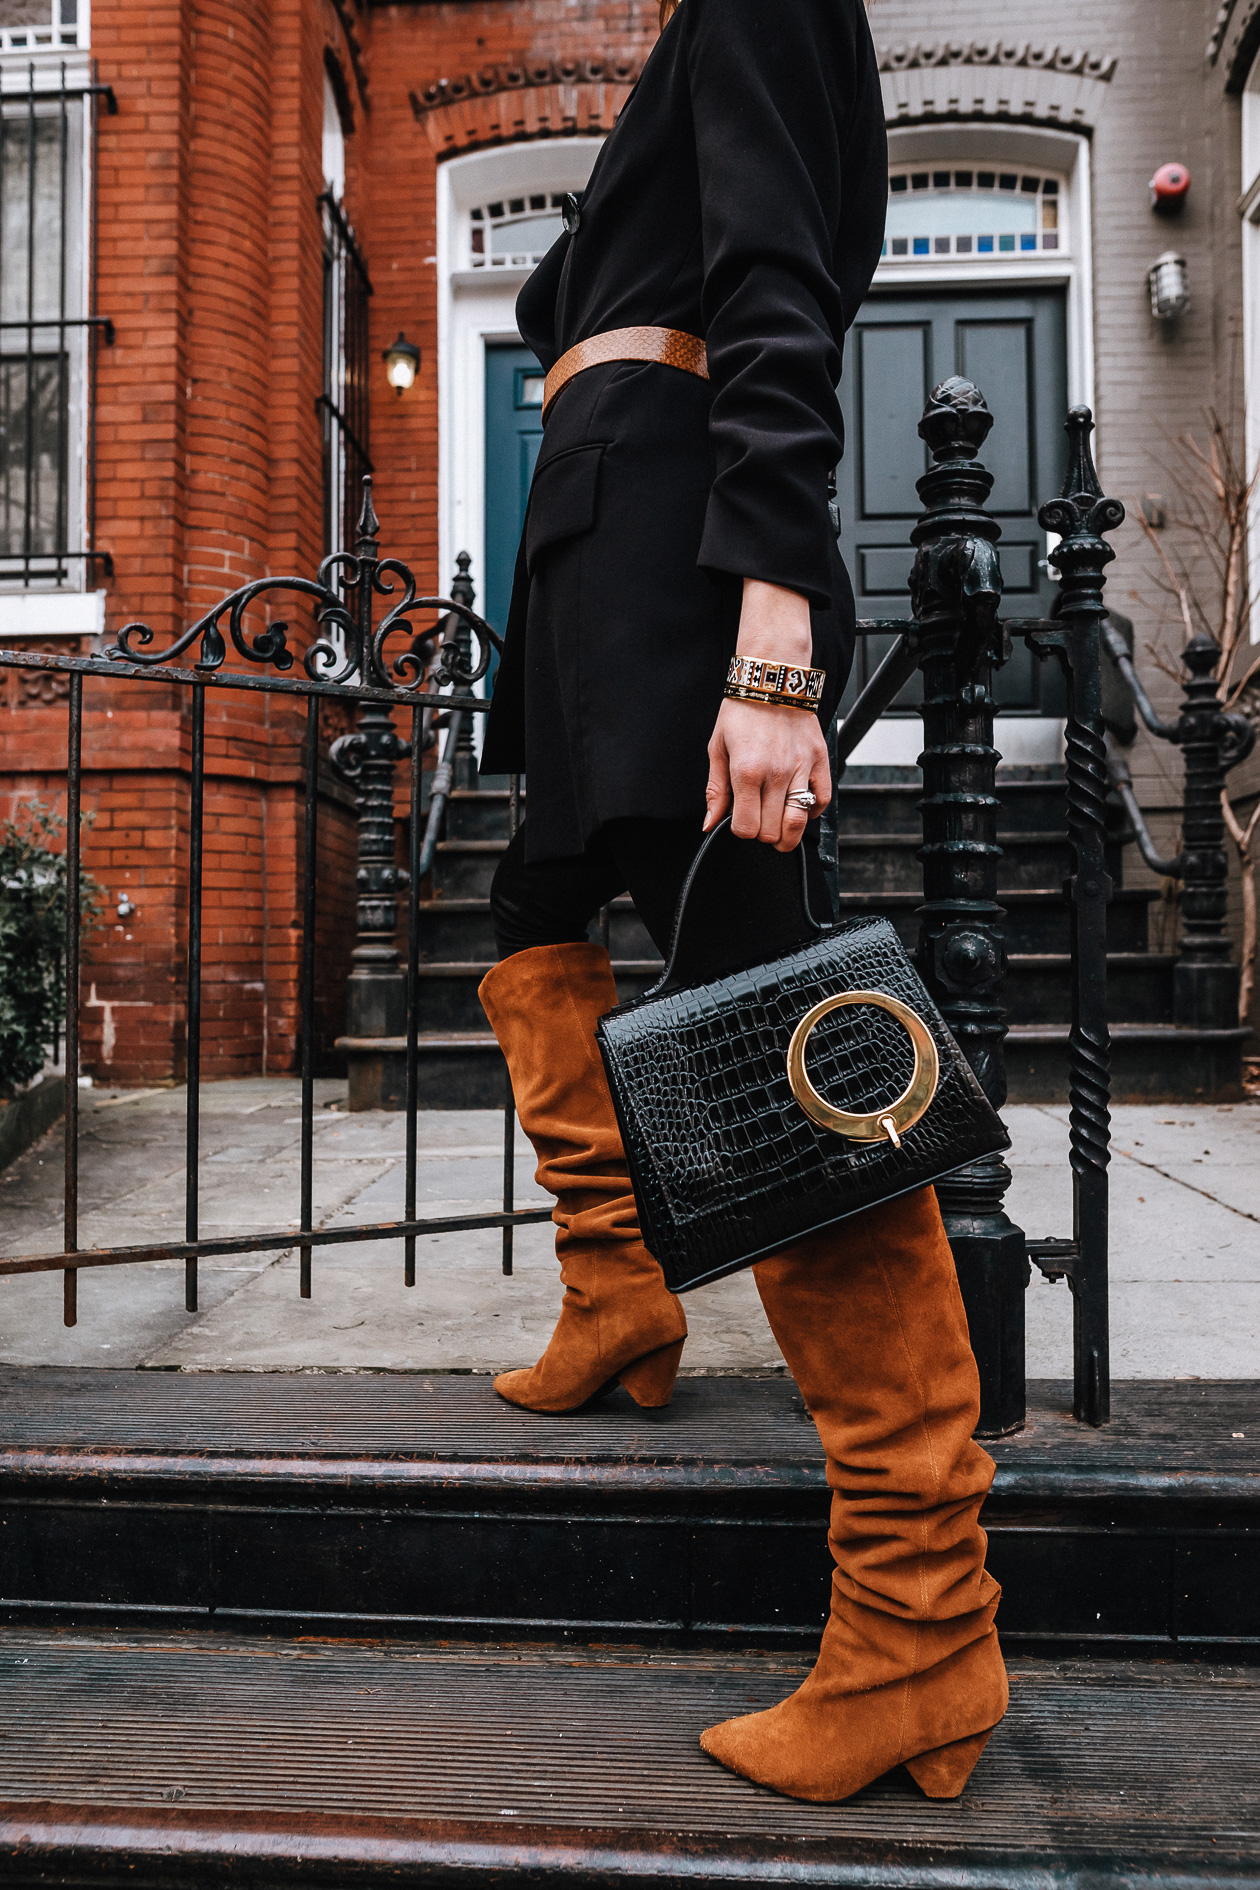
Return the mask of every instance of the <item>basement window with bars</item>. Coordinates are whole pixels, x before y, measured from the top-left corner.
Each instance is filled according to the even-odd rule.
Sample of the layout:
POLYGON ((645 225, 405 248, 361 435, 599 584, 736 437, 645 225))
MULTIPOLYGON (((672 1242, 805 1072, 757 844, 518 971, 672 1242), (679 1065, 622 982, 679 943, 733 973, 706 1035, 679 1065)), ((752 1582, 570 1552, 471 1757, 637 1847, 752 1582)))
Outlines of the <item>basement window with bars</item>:
POLYGON ((945 259, 1008 263, 1034 255, 1066 249, 1065 207, 1066 187, 1059 177, 995 167, 897 168, 890 172, 888 216, 882 258, 891 261, 931 262, 945 259))
POLYGON ((367 265, 339 202, 330 188, 319 199, 324 235, 323 314, 323 391, 320 398, 324 437, 325 553, 353 550, 363 475, 373 472, 369 449, 369 299, 373 291, 367 265))
POLYGON ((531 267, 538 263, 562 233, 563 193, 539 193, 495 200, 470 210, 468 223, 469 261, 472 268, 531 267))
MULTIPOLYGON (((0 584, 3 588, 84 590, 110 563, 93 545, 92 390, 96 343, 113 339, 112 325, 92 310, 92 159, 94 116, 99 97, 113 110, 113 93, 93 81, 85 62, 0 56, 0 584)), ((35 8, 9 6, 1 20, 35 8)))

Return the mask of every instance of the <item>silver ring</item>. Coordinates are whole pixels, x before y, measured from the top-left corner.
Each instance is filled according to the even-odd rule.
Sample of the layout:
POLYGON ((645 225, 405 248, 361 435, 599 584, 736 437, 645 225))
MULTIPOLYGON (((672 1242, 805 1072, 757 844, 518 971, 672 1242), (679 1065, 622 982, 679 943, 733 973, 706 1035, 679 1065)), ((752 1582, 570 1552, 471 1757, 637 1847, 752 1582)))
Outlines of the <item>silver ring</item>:
POLYGON ((818 803, 818 797, 808 789, 792 791, 786 797, 786 803, 796 805, 807 811, 815 807, 818 803))

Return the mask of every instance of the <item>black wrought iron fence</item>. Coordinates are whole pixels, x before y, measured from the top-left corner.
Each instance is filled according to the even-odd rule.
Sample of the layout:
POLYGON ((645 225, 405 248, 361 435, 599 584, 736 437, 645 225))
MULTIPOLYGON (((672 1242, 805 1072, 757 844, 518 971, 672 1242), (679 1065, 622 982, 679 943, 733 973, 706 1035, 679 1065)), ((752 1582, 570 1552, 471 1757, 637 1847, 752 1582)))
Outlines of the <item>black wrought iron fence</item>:
POLYGON ((236 1253, 299 1251, 299 1294, 310 1297, 314 1248, 385 1239, 403 1240, 405 1284, 414 1286, 416 1238, 488 1227, 510 1228, 549 1219, 549 1209, 513 1209, 510 1123, 506 1138, 503 1210, 437 1218, 416 1216, 418 1110, 416 1085, 417 947, 423 832, 421 784, 427 718, 439 711, 458 719, 484 714, 489 704, 474 688, 487 672, 497 635, 471 607, 471 598, 423 596, 406 565, 380 554, 370 478, 365 478, 355 551, 326 557, 315 580, 292 577, 261 578, 228 595, 164 650, 148 652, 154 634, 143 624, 129 624, 104 654, 79 658, 0 649, 0 667, 67 672, 67 861, 64 1240, 62 1252, 0 1260, 0 1275, 63 1270, 65 1324, 76 1324, 78 1270, 176 1258, 185 1260, 185 1307, 197 1310, 199 1259, 236 1253), (83 1250, 78 1241, 79 865, 84 699, 93 686, 174 686, 185 696, 189 720, 189 853, 186 1018, 185 1239, 83 1250), (203 1240, 198 1224, 206 693, 222 690, 260 692, 305 704, 301 992, 301 1086, 299 1226, 203 1240), (333 1229, 313 1224, 313 1172, 316 899, 318 886, 320 704, 337 701, 358 712, 359 725, 344 746, 383 776, 387 790, 375 826, 387 834, 387 847, 364 851, 361 822, 360 889, 367 902, 391 901, 401 877, 394 865, 392 777, 397 760, 410 757, 410 867, 405 875, 410 944, 406 982, 408 1062, 405 1120, 405 1199, 403 1219, 333 1229), (300 658, 290 645, 288 626, 275 620, 252 629, 246 615, 281 598, 305 600, 318 635, 300 658), (398 737, 392 719, 401 708, 409 719, 409 737, 398 737), (237 658, 262 672, 225 668, 229 643, 237 658), (437 628, 419 636, 416 618, 437 615, 437 628), (390 600, 378 623, 375 613, 380 599, 390 600), (178 662, 193 651, 191 668, 178 662))
MULTIPOLYGON (((72 996, 66 1018, 65 1228, 61 1252, 0 1261, 0 1275, 63 1269, 66 1323, 75 1322, 77 1270, 180 1257, 186 1262, 186 1306, 195 1311, 201 1256, 298 1249, 300 1294, 310 1295, 315 1248, 401 1237, 406 1285, 415 1284, 415 1242, 420 1236, 502 1227, 507 1272, 514 1228, 550 1218, 547 1208, 514 1208, 512 1095, 505 1095, 503 1196, 500 1209, 437 1219, 416 1216, 419 896, 460 751, 467 748, 497 636, 475 612, 466 558, 448 598, 421 596, 407 567, 381 554, 368 479, 354 552, 326 557, 316 579, 263 578, 231 594, 163 651, 150 651, 151 631, 131 624, 104 655, 77 658, 0 650, 0 666, 68 672, 69 887, 77 887, 84 695, 99 684, 176 687, 187 699, 191 728, 185 1239, 96 1250, 79 1247, 77 1213, 78 1009, 72 996), (263 691, 305 705, 305 820, 301 981, 301 1160, 299 1226, 203 1240, 197 1222, 205 702, 207 690, 263 691), (320 703, 337 700, 358 712, 357 728, 339 743, 341 767, 359 775, 358 948, 392 950, 399 894, 407 898, 409 948, 405 975, 405 1202, 402 1220, 328 1228, 313 1219, 313 1077, 320 703), (246 617, 283 596, 305 600, 318 634, 298 664, 282 623, 251 629, 246 617), (394 865, 393 779, 400 759, 411 763, 408 870, 394 865), (423 759, 431 723, 446 717, 446 739, 423 820, 423 759), (225 668, 229 642, 243 668, 225 668)), ((1023 1297, 1031 1258, 1050 1278, 1067 1278, 1074 1300, 1075 1415, 1096 1426, 1108 1418, 1108 1242, 1109 1044, 1106 999, 1106 800, 1109 789, 1101 692, 1104 571, 1113 554, 1103 535, 1121 522, 1124 508, 1101 493, 1091 457, 1089 410, 1070 413, 1071 462, 1063 493, 1041 508, 1040 524, 1061 537, 1053 558, 1061 577, 1058 614, 1045 620, 1000 619, 999 527, 984 509, 994 480, 977 457, 993 421, 977 388, 956 378, 935 389, 919 426, 934 462, 918 485, 926 510, 913 532, 912 618, 859 627, 898 639, 832 739, 837 771, 916 667, 923 672, 924 895, 917 957, 923 974, 995 1106, 1005 1103, 1002 988, 1006 955, 998 877, 994 672, 1019 636, 1067 675, 1066 803, 1074 866, 1063 890, 1071 913, 1070 1154, 1075 1201, 1071 1233, 1029 1240, 1004 1211, 1010 1171, 998 1156, 974 1164, 939 1187, 982 1375, 982 1433, 1017 1430, 1024 1417, 1023 1297)), ((79 991, 78 916, 71 898, 66 941, 68 992, 79 991)), ((512 782, 511 808, 518 817, 520 782, 512 782)))

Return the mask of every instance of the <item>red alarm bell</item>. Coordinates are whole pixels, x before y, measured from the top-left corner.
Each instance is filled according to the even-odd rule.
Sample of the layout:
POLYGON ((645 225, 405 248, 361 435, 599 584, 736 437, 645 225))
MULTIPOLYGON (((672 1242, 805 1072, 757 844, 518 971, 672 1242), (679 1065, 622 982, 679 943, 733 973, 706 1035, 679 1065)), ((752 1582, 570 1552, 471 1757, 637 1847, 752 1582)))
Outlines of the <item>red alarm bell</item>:
POLYGON ((1169 162, 1159 167, 1150 182, 1152 208, 1158 213, 1166 215, 1179 213, 1183 206, 1192 181, 1186 165, 1178 162, 1169 162))

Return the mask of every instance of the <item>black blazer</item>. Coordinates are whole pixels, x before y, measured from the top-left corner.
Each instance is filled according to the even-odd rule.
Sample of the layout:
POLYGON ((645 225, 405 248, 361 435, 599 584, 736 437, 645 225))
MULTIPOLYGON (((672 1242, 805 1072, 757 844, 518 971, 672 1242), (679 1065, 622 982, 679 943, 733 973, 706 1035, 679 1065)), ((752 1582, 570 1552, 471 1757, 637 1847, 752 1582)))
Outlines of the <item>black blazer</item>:
POLYGON ((812 605, 815 659, 829 674, 821 714, 830 721, 851 664, 855 607, 828 510, 828 480, 844 444, 837 394, 844 336, 865 296, 881 250, 887 190, 886 136, 878 71, 863 0, 681 0, 597 159, 574 233, 562 235, 520 294, 519 330, 546 369, 576 342, 610 329, 651 323, 704 338, 711 381, 656 364, 606 364, 573 378, 550 409, 531 494, 482 762, 483 771, 527 773, 529 857, 574 854, 603 822, 626 816, 702 817, 710 736, 738 626, 742 578, 750 575, 801 591, 812 605))

